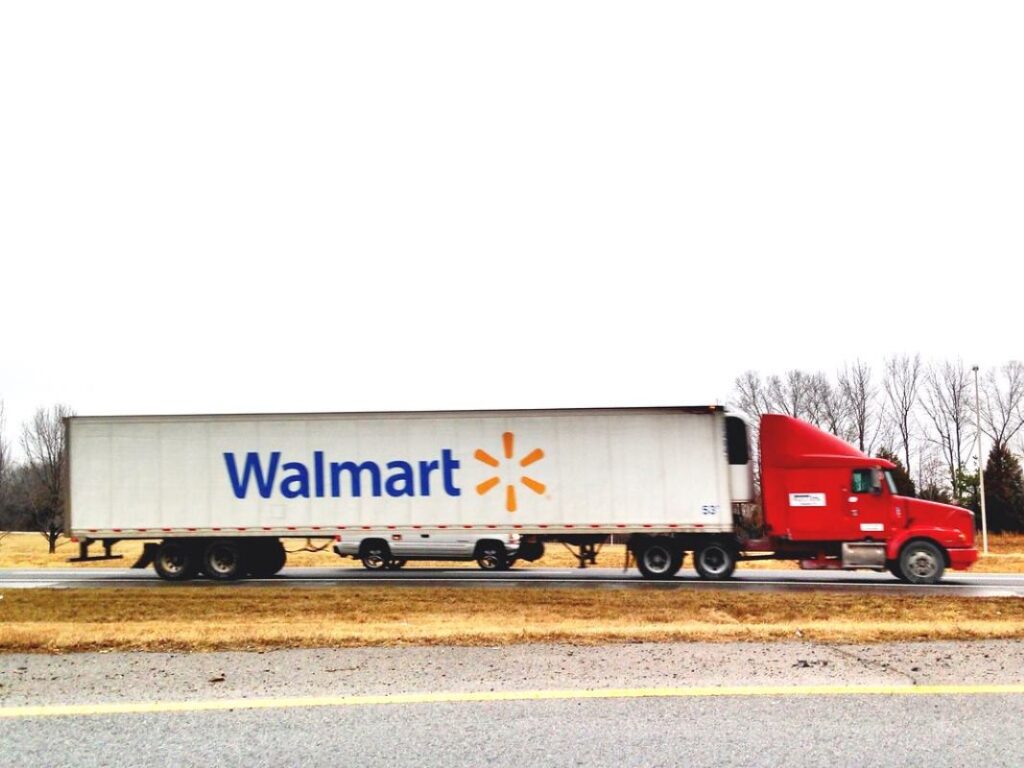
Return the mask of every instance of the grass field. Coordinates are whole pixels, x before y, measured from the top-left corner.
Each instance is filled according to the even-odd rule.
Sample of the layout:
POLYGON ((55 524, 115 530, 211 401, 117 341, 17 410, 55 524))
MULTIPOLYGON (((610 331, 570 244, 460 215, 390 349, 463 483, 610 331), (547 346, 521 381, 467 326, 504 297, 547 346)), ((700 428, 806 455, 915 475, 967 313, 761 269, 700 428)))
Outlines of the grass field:
MULTIPOLYGON (((0 537, 0 568, 107 567, 129 567, 142 553, 142 542, 125 541, 115 545, 114 553, 123 555, 123 560, 82 563, 69 563, 67 559, 77 554, 77 546, 66 538, 60 538, 56 554, 48 554, 45 539, 39 534, 13 533, 0 537)), ((990 537, 990 554, 982 557, 971 570, 975 572, 1001 572, 1024 573, 1024 534, 994 534, 990 537)), ((306 540, 285 540, 289 566, 335 568, 362 567, 358 561, 348 558, 341 559, 327 548, 317 552, 303 551, 307 546, 306 540)), ((578 565, 573 557, 562 545, 548 544, 544 557, 534 563, 518 562, 516 568, 570 568, 578 565)), ((598 565, 606 567, 623 567, 625 555, 624 545, 608 545, 603 548, 598 558, 598 565)), ((741 562, 740 568, 797 568, 797 563, 782 561, 741 562)), ((408 567, 476 568, 475 563, 445 562, 413 562, 408 567)), ((313 548, 324 546, 324 541, 315 540, 308 545, 313 548)), ((97 554, 101 549, 94 544, 93 551, 97 554)), ((685 568, 692 567, 688 559, 685 568)), ((980 535, 976 544, 980 548, 980 535)))
POLYGON ((244 587, 222 590, 186 586, 163 590, 30 590, 6 592, 0 602, 0 651, 76 651, 101 649, 178 650, 254 649, 304 647, 428 644, 491 645, 537 642, 591 643, 688 640, 715 641, 802 639, 815 641, 854 642, 937 639, 1024 638, 1024 600, 829 594, 749 594, 725 592, 545 589, 518 591, 476 589, 400 588, 293 589, 244 587))

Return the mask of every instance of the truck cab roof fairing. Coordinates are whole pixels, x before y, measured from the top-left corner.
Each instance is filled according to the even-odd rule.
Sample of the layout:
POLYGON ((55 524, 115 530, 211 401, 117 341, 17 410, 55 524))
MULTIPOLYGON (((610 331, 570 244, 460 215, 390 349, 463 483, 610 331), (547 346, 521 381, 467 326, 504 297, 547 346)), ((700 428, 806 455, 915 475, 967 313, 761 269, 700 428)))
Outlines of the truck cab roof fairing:
POLYGON ((768 467, 785 468, 832 467, 850 467, 891 469, 895 467, 893 463, 877 457, 871 457, 833 435, 795 418, 777 414, 765 414, 761 420, 760 436, 762 465, 768 467))

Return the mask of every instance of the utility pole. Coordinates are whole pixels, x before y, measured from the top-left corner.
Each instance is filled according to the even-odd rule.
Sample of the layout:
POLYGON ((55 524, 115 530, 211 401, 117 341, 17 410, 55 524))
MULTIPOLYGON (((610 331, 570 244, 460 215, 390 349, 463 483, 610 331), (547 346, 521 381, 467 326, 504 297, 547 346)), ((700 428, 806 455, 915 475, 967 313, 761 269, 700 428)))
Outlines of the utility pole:
POLYGON ((983 456, 982 449, 982 437, 980 413, 979 378, 979 366, 975 365, 971 368, 974 373, 975 385, 977 442, 979 479, 980 505, 982 525, 983 553, 988 554, 989 550, 988 544, 986 506, 985 497, 983 456))

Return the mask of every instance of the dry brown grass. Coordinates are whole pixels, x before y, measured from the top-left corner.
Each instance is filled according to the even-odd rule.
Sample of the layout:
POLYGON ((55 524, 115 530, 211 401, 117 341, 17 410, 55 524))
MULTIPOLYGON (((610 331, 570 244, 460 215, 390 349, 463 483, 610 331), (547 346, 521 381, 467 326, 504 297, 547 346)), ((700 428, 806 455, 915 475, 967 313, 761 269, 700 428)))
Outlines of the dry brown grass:
POLYGON ((256 649, 298 647, 425 645, 436 644, 489 645, 546 642, 596 643, 650 641, 754 641, 800 638, 816 641, 857 642, 936 639, 1024 638, 1024 600, 831 594, 751 594, 718 591, 537 589, 514 591, 505 590, 372 587, 321 589, 174 587, 163 589, 7 591, 0 602, 0 651, 75 651, 105 649, 180 650, 256 649))
MULTIPOLYGON (((114 545, 114 553, 123 555, 123 560, 103 561, 84 563, 68 563, 68 558, 77 555, 77 546, 63 536, 59 541, 57 552, 51 556, 47 551, 46 541, 41 535, 14 533, 0 538, 0 568, 123 567, 129 567, 142 553, 142 542, 127 540, 114 545)), ((971 570, 982 573, 1006 572, 1011 573, 1024 573, 1024 534, 993 534, 989 536, 991 554, 981 557, 971 570)), ((349 568, 362 566, 359 562, 350 558, 340 558, 327 548, 320 551, 302 551, 306 548, 324 547, 324 540, 285 540, 285 546, 289 551, 287 565, 291 567, 349 568)), ((578 563, 565 547, 559 544, 547 544, 545 556, 534 563, 519 561, 516 568, 574 568, 578 563)), ((620 568, 624 564, 625 548, 621 545, 606 545, 598 556, 598 566, 620 568)), ((790 561, 753 561, 740 563, 739 568, 762 569, 796 569, 799 565, 790 561)), ((477 568, 473 562, 424 561, 412 563, 408 567, 477 568)), ((981 542, 979 534, 976 543, 980 550, 981 542)), ((100 548, 93 544, 93 551, 98 553, 100 548)), ((692 563, 688 560, 684 567, 690 568, 692 563)))

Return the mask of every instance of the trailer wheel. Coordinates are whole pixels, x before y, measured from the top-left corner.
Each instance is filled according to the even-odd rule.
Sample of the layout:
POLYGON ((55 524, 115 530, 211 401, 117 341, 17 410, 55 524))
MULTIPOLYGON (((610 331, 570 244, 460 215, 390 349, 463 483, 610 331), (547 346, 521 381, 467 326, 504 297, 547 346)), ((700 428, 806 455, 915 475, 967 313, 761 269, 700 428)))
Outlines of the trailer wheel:
POLYGON ((407 559, 402 559, 393 559, 389 560, 386 566, 387 570, 398 570, 404 567, 407 563, 407 559))
POLYGON ((172 540, 165 540, 159 546, 153 560, 154 569, 160 578, 169 581, 185 581, 193 578, 198 574, 200 564, 198 554, 195 548, 185 543, 172 540))
POLYGON ((684 555, 681 549, 668 539, 662 540, 655 538, 645 542, 636 554, 637 566, 643 577, 651 579, 666 579, 675 576, 682 566, 684 555))
POLYGON ((919 540, 911 542, 904 547, 899 557, 899 569, 904 581, 913 584, 936 584, 941 578, 945 568, 945 559, 941 550, 936 545, 924 540, 919 540))
POLYGON ((384 570, 392 558, 390 549, 387 543, 381 540, 372 540, 363 543, 360 553, 360 558, 364 567, 369 570, 384 570))
POLYGON ((483 542, 478 546, 477 553, 477 561, 478 565, 482 570, 495 571, 503 571, 509 568, 508 558, 504 545, 499 542, 483 542))
POLYGON ((267 578, 275 575, 285 566, 287 554, 282 543, 276 539, 258 539, 249 547, 245 557, 250 575, 259 578, 267 578))
POLYGON ((711 542, 698 549, 694 554, 694 564, 697 572, 702 578, 710 580, 724 580, 731 577, 736 567, 737 559, 737 553, 732 547, 721 542, 711 542))
POLYGON ((226 581, 235 580, 245 575, 246 571, 245 562, 245 548, 241 542, 225 539, 217 539, 208 543, 204 550, 202 560, 202 569, 205 575, 211 579, 219 581, 226 581))

